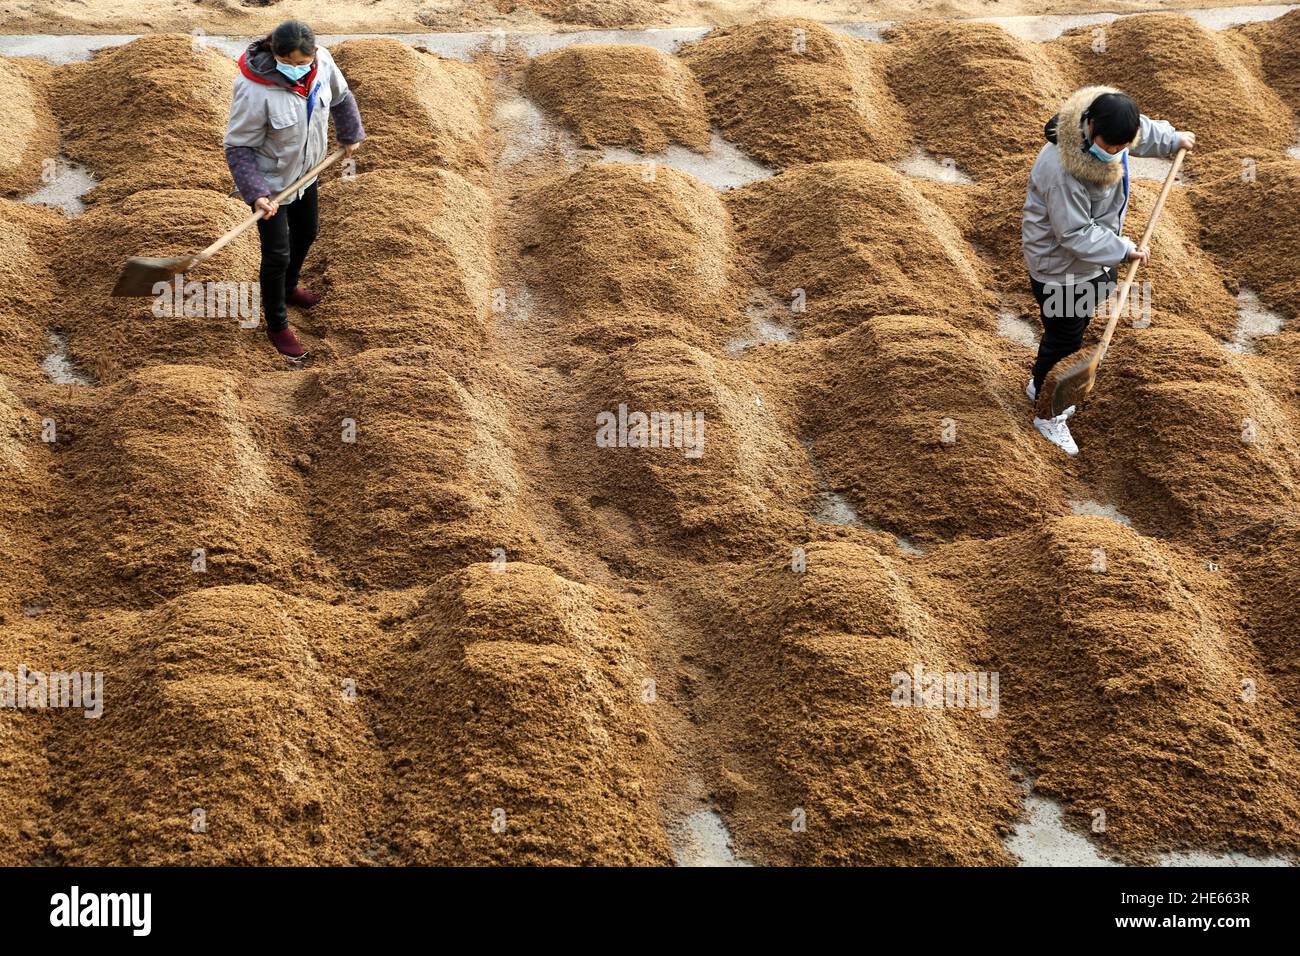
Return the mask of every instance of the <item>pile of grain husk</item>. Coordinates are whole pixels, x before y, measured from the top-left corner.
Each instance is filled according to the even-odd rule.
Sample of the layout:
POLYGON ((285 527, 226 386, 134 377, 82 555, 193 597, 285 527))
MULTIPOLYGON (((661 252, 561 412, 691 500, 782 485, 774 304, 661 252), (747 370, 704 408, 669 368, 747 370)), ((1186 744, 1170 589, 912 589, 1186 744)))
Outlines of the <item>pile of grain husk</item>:
POLYGON ((1203 225, 1202 242, 1224 272, 1257 292, 1262 302, 1291 320, 1300 315, 1300 200, 1300 163, 1283 155, 1244 150, 1216 155, 1196 181, 1193 194, 1203 225), (1249 169, 1254 178, 1243 175, 1249 169))
POLYGON ((1295 600, 1300 591, 1300 524, 1292 513, 1276 523, 1260 541, 1237 560, 1225 561, 1224 570, 1233 574, 1242 595, 1244 627, 1258 650, 1260 664, 1275 684, 1282 706, 1292 714, 1300 712, 1300 652, 1294 636, 1300 632, 1300 604, 1295 600))
POLYGON ((50 859, 66 865, 307 865, 362 863, 378 805, 384 769, 361 702, 347 699, 344 681, 355 680, 360 696, 371 690, 350 663, 345 648, 365 642, 368 622, 356 612, 303 600, 261 584, 207 588, 140 614, 119 612, 95 618, 80 631, 77 656, 105 673, 103 717, 87 721, 78 711, 59 714, 64 722, 51 743, 51 791, 59 796, 51 817, 50 859), (195 832, 195 809, 205 812, 206 832, 195 832))
POLYGON ((543 566, 511 562, 497 565, 480 562, 446 576, 428 590, 384 666, 377 692, 376 728, 399 783, 393 790, 388 862, 427 864, 662 864, 670 861, 657 801, 667 756, 653 729, 645 681, 654 679, 643 659, 652 638, 642 620, 608 591, 568 581, 543 566))
POLYGON ((680 51, 679 56, 695 73, 707 95, 711 118, 731 140, 762 162, 775 166, 849 158, 887 160, 903 158, 909 150, 911 137, 904 112, 885 83, 886 47, 841 35, 814 21, 782 17, 714 31, 680 51))
POLYGON ((1042 145, 1042 126, 1076 86, 1074 63, 1052 48, 1020 40, 993 24, 958 21, 913 22, 892 31, 888 77, 890 88, 905 106, 919 143, 936 157, 954 159, 959 167, 978 175, 1001 170, 1008 161, 1034 156, 1042 145))
POLYGON ((452 350, 474 352, 483 346, 493 303, 492 199, 485 191, 453 172, 428 168, 418 171, 379 170, 331 181, 321 200, 322 231, 304 270, 304 283, 325 298, 305 321, 331 340, 354 350, 425 343, 452 350))
MULTIPOLYGON (((77 364, 105 383, 139 368, 166 363, 205 365, 247 372, 282 367, 265 339, 265 323, 260 314, 244 317, 228 297, 224 306, 216 294, 218 286, 189 287, 196 309, 201 302, 203 315, 177 314, 174 298, 112 298, 110 294, 122 266, 132 255, 171 257, 197 252, 249 215, 244 203, 209 190, 143 190, 115 203, 99 202, 69 228, 67 245, 50 264, 65 292, 51 319, 69 334, 69 349, 77 364), (156 315, 155 307, 168 302, 170 314, 156 315), (258 320, 257 328, 242 328, 240 322, 258 320)), ((183 279, 188 282, 246 283, 244 303, 261 302, 258 281, 260 254, 256 230, 249 230, 183 279)))
POLYGON ((713 555, 767 544, 801 522, 802 508, 815 494, 807 458, 795 438, 789 408, 784 409, 730 363, 669 337, 658 337, 619 350, 598 362, 587 374, 571 425, 574 451, 581 456, 574 468, 599 491, 602 502, 631 515, 638 525, 673 548, 698 547, 713 555), (629 413, 682 413, 680 433, 676 418, 656 432, 648 425, 648 448, 632 432, 636 422, 630 418, 625 446, 596 446, 597 416, 605 412, 618 416, 621 403, 629 413), (702 415, 702 444, 688 441, 687 421, 696 429, 702 415))
POLYGON ((1126 330, 1114 339, 1086 409, 1073 418, 1070 425, 1081 447, 1096 449, 1086 462, 1096 486, 1125 513, 1151 532, 1185 536, 1204 545, 1225 544, 1271 514, 1293 512, 1300 503, 1300 439, 1286 410, 1251 375, 1251 357, 1238 355, 1204 334, 1187 329, 1154 327, 1126 330))
POLYGON ((63 135, 65 152, 74 160, 87 166, 101 183, 84 198, 92 202, 117 199, 139 190, 182 187, 227 192, 233 188, 222 147, 237 64, 222 52, 205 46, 187 35, 161 34, 141 37, 125 45, 99 50, 90 61, 62 66, 54 73, 51 96, 63 135))
POLYGON ((1029 294, 1029 280, 1023 256, 1020 227, 1032 158, 1009 158, 1003 166, 985 173, 975 185, 927 192, 960 229, 963 235, 986 269, 989 277, 988 285, 1004 293, 1024 293, 1030 306, 1036 309, 1029 294))
POLYGON ((45 378, 39 363, 50 348, 45 329, 52 323, 57 286, 47 263, 59 253, 64 229, 62 217, 54 210, 0 199, 0 344, 0 374, 24 381, 36 381, 45 378))
POLYGON ((73 422, 58 468, 71 487, 78 489, 78 506, 60 512, 56 540, 58 558, 51 572, 62 602, 143 609, 184 593, 221 584, 267 582, 283 588, 304 588, 323 575, 306 542, 307 527, 289 454, 278 452, 276 436, 283 424, 249 380, 235 373, 204 367, 169 364, 146 368, 108 390, 86 421, 73 422), (206 571, 194 569, 194 549, 205 550, 206 571))
POLYGON ((1250 40, 1258 52, 1260 72, 1265 82, 1285 100, 1295 112, 1300 113, 1300 10, 1293 10, 1283 16, 1270 20, 1244 24, 1234 28, 1232 32, 1239 32, 1250 40))
MULTIPOLYGON (((0 864, 7 867, 49 863, 43 854, 50 833, 48 739, 58 717, 51 710, 20 710, 0 707, 0 837, 0 864)), ((13 618, 6 608, 0 608, 0 671, 15 676, 20 666, 43 672, 71 667, 74 661, 66 652, 66 639, 50 620, 13 618)), ((0 563, 0 581, 4 581, 6 568, 0 563)), ((0 535, 0 555, 6 545, 0 535)))
POLYGON ((663 22, 664 16, 661 6, 666 0, 525 0, 524 5, 537 10, 547 17, 563 23, 607 28, 637 26, 663 22))
MULTIPOLYGON (((11 382, 0 374, 0 478, 6 491, 0 498, 0 625, 21 614, 24 607, 39 602, 45 589, 42 574, 42 555, 49 536, 48 511, 50 504, 49 445, 42 441, 44 415, 25 404, 11 389, 11 382)), ((56 433, 66 423, 55 418, 56 433)))
POLYGON ((1081 27, 1046 45, 1051 55, 1068 55, 1078 62, 1085 83, 1113 86, 1133 96, 1144 114, 1171 122, 1177 129, 1197 132, 1199 151, 1237 147, 1249 149, 1280 149, 1294 142, 1294 115, 1262 78, 1258 53, 1246 38, 1231 31, 1209 31, 1187 16, 1164 13, 1127 17, 1104 26, 1105 52, 1094 52, 1094 27, 1081 27))
POLYGON ((1002 715, 997 722, 1010 739, 1012 761, 1034 779, 1038 792, 1063 802, 1070 821, 1083 830, 1105 811, 1105 831, 1092 835, 1110 849, 1142 859, 1159 850, 1186 848, 1267 853, 1300 850, 1300 771, 1294 744, 1294 715, 1281 706, 1265 666, 1235 618, 1235 601, 1228 576, 1207 567, 1205 552, 1185 556, 1106 518, 1074 516, 1055 520, 1036 530, 988 542, 966 542, 935 553, 926 568, 951 580, 980 611, 980 628, 988 637, 986 662, 999 671, 1002 715), (1243 679, 1258 683, 1258 700, 1243 701, 1243 679))
POLYGON ((484 140, 490 97, 482 77, 474 68, 390 38, 350 39, 331 51, 356 97, 368 137, 356 155, 358 169, 440 167, 471 175, 487 168, 484 140))
POLYGON ((759 849, 767 861, 808 865, 1004 865, 1013 861, 999 840, 1019 809, 1019 793, 1008 772, 1006 749, 998 734, 1002 721, 969 709, 896 706, 891 700, 896 672, 910 673, 916 664, 928 671, 968 672, 988 669, 977 615, 941 581, 933 581, 864 543, 815 539, 805 544, 806 571, 792 572, 788 553, 762 562, 716 569, 717 592, 707 621, 720 671, 702 694, 699 707, 717 715, 732 746, 721 756, 715 795, 745 847, 759 849), (804 813, 806 832, 793 829, 795 811, 804 813))
POLYGON ((1027 528, 1066 510, 1058 458, 1026 425, 1027 403, 1020 400, 1021 373, 1004 373, 997 353, 980 338, 962 332, 938 315, 870 317, 848 333, 814 345, 803 358, 807 371, 796 379, 825 483, 846 493, 865 522, 906 537, 932 541, 967 535, 985 537, 1027 528))
POLYGON ((648 153, 661 152, 674 142, 703 152, 711 141, 705 96, 693 74, 677 59, 647 46, 578 44, 552 51, 531 61, 525 82, 530 96, 573 128, 585 147, 620 146, 648 153))
POLYGON ((334 562, 346 584, 361 587, 409 587, 423 584, 471 561, 489 559, 498 547, 512 557, 537 553, 519 510, 520 481, 511 449, 505 408, 494 392, 479 389, 436 344, 408 348, 368 350, 314 377, 303 401, 312 411, 309 434, 301 436, 311 449, 304 463, 310 483, 314 546, 334 562))
POLYGON ((0 58, 0 98, 6 105, 6 128, 4 137, 0 139, 0 196, 24 195, 40 187, 47 161, 56 160, 59 154, 59 133, 48 99, 47 90, 51 68, 40 60, 0 58))
MULTIPOLYGON (((1150 245, 1152 252, 1150 261, 1139 269, 1137 282, 1150 289, 1150 321, 1158 326, 1191 328, 1223 340, 1232 339, 1238 318, 1235 298, 1227 289, 1214 261, 1201 247, 1200 240, 1206 219, 1198 215, 1188 189, 1175 187, 1168 198, 1150 245)), ((1163 184, 1151 181, 1142 181, 1132 184, 1124 232, 1137 243, 1147 226, 1154 203, 1163 184)), ((1131 325, 1132 319, 1121 318, 1124 325, 1131 325)), ((1125 267, 1121 266, 1117 274, 1122 279, 1125 267)))
POLYGON ((728 193, 726 197, 742 250, 752 258, 758 273, 777 297, 789 300, 795 290, 803 289, 807 312, 799 318, 801 327, 818 335, 832 335, 856 325, 873 314, 943 315, 961 329, 980 324, 993 300, 985 290, 986 272, 952 220, 907 178, 882 165, 858 160, 803 166, 728 193))
POLYGON ((530 285, 571 311, 575 337, 582 344, 606 348, 630 344, 657 334, 670 334, 707 349, 716 342, 739 308, 739 294, 734 284, 729 216, 714 191, 689 175, 668 168, 616 163, 589 165, 567 177, 541 184, 528 200, 533 220, 525 232, 524 263, 530 285))

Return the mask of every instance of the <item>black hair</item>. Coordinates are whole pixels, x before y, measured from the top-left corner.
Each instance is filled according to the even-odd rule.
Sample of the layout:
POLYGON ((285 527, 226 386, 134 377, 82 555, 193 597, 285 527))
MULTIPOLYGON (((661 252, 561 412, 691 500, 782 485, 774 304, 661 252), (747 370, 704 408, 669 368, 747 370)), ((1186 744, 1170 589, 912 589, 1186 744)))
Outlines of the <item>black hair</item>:
POLYGON ((268 39, 272 51, 276 56, 285 57, 297 52, 309 56, 315 54, 316 40, 313 30, 304 21, 290 20, 282 23, 273 30, 268 39))
POLYGON ((1140 113, 1134 100, 1125 93, 1106 93, 1096 98, 1085 113, 1083 119, 1092 121, 1092 137, 1100 136, 1108 146, 1123 146, 1131 142, 1137 134, 1140 126, 1140 113))

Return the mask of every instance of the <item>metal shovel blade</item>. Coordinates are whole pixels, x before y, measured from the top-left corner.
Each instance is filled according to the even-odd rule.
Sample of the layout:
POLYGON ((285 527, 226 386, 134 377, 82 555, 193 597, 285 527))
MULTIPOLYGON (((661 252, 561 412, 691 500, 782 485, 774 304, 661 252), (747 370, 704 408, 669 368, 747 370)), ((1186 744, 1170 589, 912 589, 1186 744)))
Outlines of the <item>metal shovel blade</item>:
POLYGON ((1098 367, 1101 357, 1100 348, 1093 348, 1067 365, 1068 358, 1060 363, 1052 370, 1056 375, 1049 374, 1050 381, 1045 383, 1050 400, 1049 409, 1052 417, 1062 414, 1069 406, 1081 404, 1091 392, 1095 384, 1098 367))
POLYGON ((176 274, 183 272, 189 267, 193 257, 167 258, 133 257, 127 261, 118 278, 111 295, 115 297, 146 297, 155 295, 155 284, 161 282, 170 282, 176 274))

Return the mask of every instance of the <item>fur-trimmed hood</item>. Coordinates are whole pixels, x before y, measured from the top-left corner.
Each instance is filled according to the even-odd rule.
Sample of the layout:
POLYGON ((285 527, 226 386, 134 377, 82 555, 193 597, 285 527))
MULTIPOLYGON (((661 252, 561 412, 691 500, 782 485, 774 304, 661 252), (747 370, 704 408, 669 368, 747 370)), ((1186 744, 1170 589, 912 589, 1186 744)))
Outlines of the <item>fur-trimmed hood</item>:
MULTIPOLYGON (((1123 164, 1119 162, 1107 163, 1097 159, 1088 152, 1090 142, 1082 115, 1098 97, 1108 93, 1119 93, 1117 89, 1105 86, 1092 86, 1079 89, 1069 96, 1056 115, 1046 126, 1046 137, 1055 144, 1062 166, 1067 173, 1083 182, 1100 186, 1113 185, 1123 179, 1123 164)), ((1141 136, 1140 130, 1127 146, 1131 149, 1136 146, 1141 136)))

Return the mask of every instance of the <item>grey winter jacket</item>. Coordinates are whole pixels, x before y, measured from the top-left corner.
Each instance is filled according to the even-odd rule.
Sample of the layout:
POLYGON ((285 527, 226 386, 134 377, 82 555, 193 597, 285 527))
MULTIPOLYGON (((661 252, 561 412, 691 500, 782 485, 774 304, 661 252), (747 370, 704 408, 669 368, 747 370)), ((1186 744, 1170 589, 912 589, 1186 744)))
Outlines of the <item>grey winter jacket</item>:
MULTIPOLYGON (((1036 281, 1053 284, 1072 284, 1087 281, 1126 259, 1137 244, 1121 234, 1128 203, 1124 185, 1125 167, 1121 161, 1106 164, 1087 153, 1087 131, 1081 126, 1083 113, 1099 95, 1118 91, 1101 86, 1079 89, 1067 100, 1056 117, 1056 140, 1043 145, 1031 170, 1022 219, 1022 247, 1028 271, 1036 281)), ((1180 135, 1169 122, 1152 120, 1143 114, 1137 135, 1128 148, 1131 156, 1170 156, 1178 150, 1180 135)))
MULTIPOLYGON (((252 205, 260 196, 275 195, 324 158, 328 150, 328 122, 333 113, 340 142, 359 142, 365 135, 351 90, 326 47, 316 47, 316 74, 313 80, 311 97, 293 91, 293 84, 275 68, 275 60, 264 38, 252 44, 240 60, 241 74, 235 79, 229 121, 224 141, 228 164, 243 199, 252 205)), ((290 203, 302 195, 301 189, 284 202, 290 203)))

